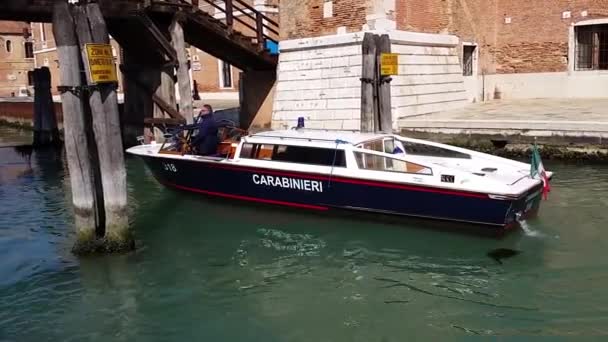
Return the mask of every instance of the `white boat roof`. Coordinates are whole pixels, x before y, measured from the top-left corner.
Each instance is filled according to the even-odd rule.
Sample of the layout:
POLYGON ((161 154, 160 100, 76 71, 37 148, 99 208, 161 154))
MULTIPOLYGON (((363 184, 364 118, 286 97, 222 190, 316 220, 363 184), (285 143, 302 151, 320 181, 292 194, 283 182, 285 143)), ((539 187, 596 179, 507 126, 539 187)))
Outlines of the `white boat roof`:
POLYGON ((249 136, 253 138, 264 138, 299 141, 304 140, 334 142, 337 140, 355 145, 367 141, 384 137, 391 136, 390 134, 363 133, 352 131, 331 130, 313 129, 293 129, 291 130, 281 130, 260 132, 249 136))

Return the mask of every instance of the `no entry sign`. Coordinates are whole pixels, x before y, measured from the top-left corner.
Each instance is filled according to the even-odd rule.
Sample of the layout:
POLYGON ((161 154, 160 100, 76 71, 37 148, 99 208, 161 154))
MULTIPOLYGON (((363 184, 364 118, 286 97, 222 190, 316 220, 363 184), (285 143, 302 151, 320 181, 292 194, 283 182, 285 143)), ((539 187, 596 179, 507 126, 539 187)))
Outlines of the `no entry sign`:
POLYGON ((92 83, 101 83, 118 82, 115 64, 111 44, 85 44, 87 68, 89 79, 92 83))

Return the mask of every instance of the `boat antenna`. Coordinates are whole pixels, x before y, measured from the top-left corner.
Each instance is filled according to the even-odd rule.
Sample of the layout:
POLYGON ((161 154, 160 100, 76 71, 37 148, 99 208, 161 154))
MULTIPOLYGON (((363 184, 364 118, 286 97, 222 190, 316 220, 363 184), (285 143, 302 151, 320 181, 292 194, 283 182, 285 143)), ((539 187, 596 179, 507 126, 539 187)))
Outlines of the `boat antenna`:
POLYGON ((348 144, 349 142, 340 139, 336 139, 335 142, 336 142, 336 146, 334 151, 334 155, 332 163, 332 165, 328 182, 328 188, 332 187, 331 186, 331 183, 336 160, 338 147, 339 144, 348 144))

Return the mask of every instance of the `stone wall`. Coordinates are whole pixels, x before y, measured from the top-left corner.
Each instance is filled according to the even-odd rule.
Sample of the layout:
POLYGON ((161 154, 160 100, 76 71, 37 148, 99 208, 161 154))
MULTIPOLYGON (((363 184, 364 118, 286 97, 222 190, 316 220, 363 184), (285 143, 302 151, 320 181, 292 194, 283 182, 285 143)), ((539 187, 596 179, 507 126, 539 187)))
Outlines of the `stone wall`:
POLYGON ((360 114, 360 97, 361 91, 360 84, 362 57, 361 41, 363 37, 363 33, 284 41, 280 43, 281 52, 279 61, 276 90, 274 103, 272 128, 287 128, 295 125, 298 117, 306 117, 307 127, 316 128, 345 129, 358 129, 360 114))
POLYGON ((401 118, 425 114, 462 107, 468 102, 458 55, 458 37, 446 35, 416 33, 401 31, 394 31, 390 33, 392 44, 392 52, 399 54, 399 75, 392 77, 391 90, 394 120, 401 118))
MULTIPOLYGON (((296 125, 298 117, 305 117, 307 127, 314 128, 341 129, 360 129, 361 96, 362 32, 305 39, 282 41, 273 113, 272 127, 276 129, 289 128, 296 125)), ((416 33, 399 31, 379 32, 388 33, 392 43, 392 51, 399 54, 399 75, 392 78, 391 91, 394 123, 400 118, 430 113, 464 106, 466 102, 466 94, 456 48, 459 39, 454 36, 416 33)))

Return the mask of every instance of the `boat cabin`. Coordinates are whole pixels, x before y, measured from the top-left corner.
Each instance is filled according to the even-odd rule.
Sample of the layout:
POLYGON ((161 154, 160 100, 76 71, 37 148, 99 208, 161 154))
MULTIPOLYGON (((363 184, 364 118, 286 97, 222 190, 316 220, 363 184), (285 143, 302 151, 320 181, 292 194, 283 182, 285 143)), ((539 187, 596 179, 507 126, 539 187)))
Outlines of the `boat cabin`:
POLYGON ((432 167, 402 160, 406 153, 403 142, 397 139, 392 135, 386 135, 307 130, 292 130, 288 131, 265 132, 243 138, 242 144, 236 152, 235 159, 250 159, 309 165, 396 172, 433 175, 432 167))

